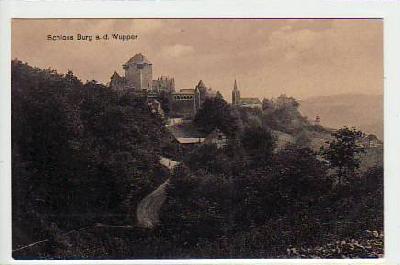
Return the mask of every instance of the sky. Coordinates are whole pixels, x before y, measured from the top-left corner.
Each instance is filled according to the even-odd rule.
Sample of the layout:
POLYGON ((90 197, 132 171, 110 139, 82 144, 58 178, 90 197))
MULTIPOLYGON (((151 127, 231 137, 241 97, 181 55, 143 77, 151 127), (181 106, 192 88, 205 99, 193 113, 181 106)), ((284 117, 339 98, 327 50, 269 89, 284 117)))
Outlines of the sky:
POLYGON ((63 74, 71 69, 81 81, 92 80, 107 83, 114 71, 123 74, 122 65, 138 52, 143 54, 153 63, 153 80, 162 75, 174 77, 177 89, 192 88, 201 80, 209 87, 221 92, 226 99, 230 102, 234 80, 237 79, 242 97, 272 98, 284 94, 300 99, 346 93, 383 95, 383 20, 373 19, 197 19, 14 19, 12 23, 12 57, 41 68, 52 68, 63 74), (88 41, 76 40, 76 34, 89 35, 109 35, 109 40, 88 41), (110 39, 112 33, 138 35, 136 40, 124 41, 110 39), (47 35, 73 35, 75 39, 71 41, 58 41, 48 40, 47 35))

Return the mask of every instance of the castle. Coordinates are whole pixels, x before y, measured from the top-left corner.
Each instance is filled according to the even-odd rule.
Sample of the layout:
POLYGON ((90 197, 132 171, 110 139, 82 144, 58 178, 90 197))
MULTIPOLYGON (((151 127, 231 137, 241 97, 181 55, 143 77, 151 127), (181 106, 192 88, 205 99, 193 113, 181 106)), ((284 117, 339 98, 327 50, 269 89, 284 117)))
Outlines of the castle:
POLYGON ((143 55, 140 52, 131 58, 124 64, 122 66, 125 71, 125 75, 126 76, 122 77, 116 72, 112 75, 110 85, 111 88, 118 91, 122 91, 129 90, 139 92, 159 92, 163 91, 167 92, 171 92, 175 91, 175 84, 174 79, 164 76, 159 77, 157 80, 153 80, 152 67, 152 63, 143 55))
POLYGON ((129 59, 125 64, 121 65, 125 71, 125 76, 120 76, 116 71, 111 77, 110 85, 111 89, 118 91, 130 91, 154 101, 158 101, 161 97, 168 98, 169 104, 169 115, 171 118, 180 117, 178 118, 192 119, 200 108, 206 98, 215 97, 217 93, 210 88, 207 88, 203 81, 201 79, 194 89, 181 89, 178 91, 175 90, 175 82, 173 77, 162 76, 153 81, 152 64, 143 54, 139 53, 129 59))

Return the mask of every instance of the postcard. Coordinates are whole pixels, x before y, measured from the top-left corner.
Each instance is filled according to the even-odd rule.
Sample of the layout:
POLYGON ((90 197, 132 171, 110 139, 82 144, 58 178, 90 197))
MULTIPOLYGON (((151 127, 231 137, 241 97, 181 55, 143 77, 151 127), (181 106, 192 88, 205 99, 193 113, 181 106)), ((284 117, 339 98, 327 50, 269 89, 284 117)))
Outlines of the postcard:
POLYGON ((15 262, 42 260, 146 260, 327 259, 380 261, 386 257, 386 221, 385 203, 387 174, 386 169, 384 121, 384 19, 379 17, 279 18, 264 17, 156 18, 41 18, 17 17, 11 19, 10 97, 11 159, 11 255, 15 262))

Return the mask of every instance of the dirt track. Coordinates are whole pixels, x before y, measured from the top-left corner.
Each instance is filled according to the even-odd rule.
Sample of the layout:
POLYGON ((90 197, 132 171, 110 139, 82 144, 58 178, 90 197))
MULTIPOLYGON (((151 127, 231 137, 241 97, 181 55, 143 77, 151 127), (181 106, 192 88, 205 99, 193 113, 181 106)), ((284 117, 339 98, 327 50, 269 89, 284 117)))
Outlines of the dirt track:
MULTIPOLYGON (((137 224, 138 226, 146 228, 152 228, 158 225, 159 221, 159 211, 166 199, 167 188, 171 179, 167 179, 165 182, 160 185, 157 189, 152 192, 139 202, 136 212, 137 224)), ((171 170, 177 165, 179 164, 179 162, 171 160, 167 158, 161 157, 160 159, 160 163, 165 166, 171 170)))

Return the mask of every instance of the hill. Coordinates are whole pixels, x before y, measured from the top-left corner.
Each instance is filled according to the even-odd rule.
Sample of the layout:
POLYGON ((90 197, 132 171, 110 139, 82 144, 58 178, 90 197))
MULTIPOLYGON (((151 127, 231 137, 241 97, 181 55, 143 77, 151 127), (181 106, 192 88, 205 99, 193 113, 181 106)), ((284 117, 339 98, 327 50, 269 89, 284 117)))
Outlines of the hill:
MULTIPOLYGON (((368 169, 362 172, 353 171, 344 178, 335 167, 321 159, 316 150, 330 135, 330 130, 311 123, 298 111, 298 103, 294 98, 282 96, 273 101, 264 100, 262 109, 236 109, 220 97, 203 104, 193 124, 206 133, 217 127, 227 135, 227 145, 223 147, 213 144, 201 144, 186 149, 172 140, 160 115, 151 112, 144 97, 127 91, 117 92, 95 81, 83 83, 70 72, 64 75, 51 70, 38 69, 16 60, 12 62, 12 149, 13 257, 17 259, 48 258, 52 259, 101 258, 113 259, 196 258, 236 258, 321 257, 337 258, 350 257, 380 257, 383 252, 383 177, 382 162, 376 164, 373 159, 383 156, 380 149, 368 156, 368 169), (181 157, 179 165, 170 172, 164 165, 168 158, 181 157), (331 242, 341 242, 337 247, 331 242)), ((353 156, 349 155, 344 159, 351 160, 353 156)))
POLYGON ((167 173, 159 164, 159 156, 164 140, 168 136, 160 117, 150 112, 144 100, 129 94, 118 93, 94 81, 83 83, 69 71, 65 76, 52 70, 42 70, 16 60, 12 62, 12 144, 13 246, 15 248, 28 243, 53 236, 58 233, 81 226, 85 226, 98 222, 123 223, 135 220, 129 216, 136 206, 137 202, 163 182, 167 173))
POLYGON ((339 128, 345 126, 353 126, 365 132, 377 135, 379 139, 383 139, 383 95, 344 94, 340 95, 324 96, 310 98, 300 101, 300 111, 310 119, 314 119, 315 115, 319 115, 321 119, 321 125, 324 126, 334 128, 339 128))

